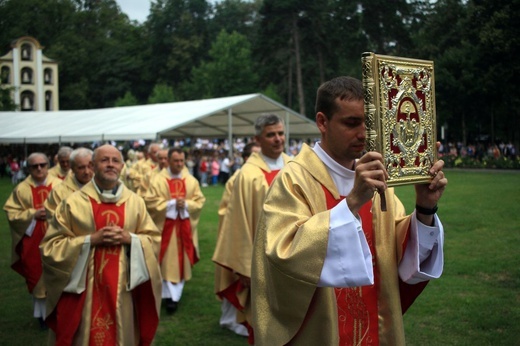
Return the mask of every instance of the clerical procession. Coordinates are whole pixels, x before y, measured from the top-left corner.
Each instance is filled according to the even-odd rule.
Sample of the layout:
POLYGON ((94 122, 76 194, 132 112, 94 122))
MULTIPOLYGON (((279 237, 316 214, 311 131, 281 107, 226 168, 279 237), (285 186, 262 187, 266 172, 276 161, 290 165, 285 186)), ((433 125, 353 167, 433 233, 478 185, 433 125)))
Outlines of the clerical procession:
POLYGON ((326 2, 153 0, 135 20, 121 9, 137 1, 0 0, 0 71, 0 230, 0 306, 0 337, 5 345, 90 345, 94 346, 181 345, 325 345, 460 345, 517 344, 520 313, 518 303, 520 257, 516 248, 519 227, 518 176, 520 172, 518 110, 514 85, 516 64, 504 57, 513 56, 513 4, 487 1, 435 2, 326 2))
POLYGON ((414 212, 408 216, 389 183, 382 153, 365 150, 366 140, 363 87, 361 81, 351 77, 337 77, 321 85, 317 92, 316 124, 322 138, 310 145, 303 143, 295 155, 286 154, 286 133, 284 120, 274 114, 264 114, 255 119, 250 142, 241 147, 242 160, 239 169, 227 155, 218 161, 218 154, 192 161, 191 154, 179 146, 165 147, 165 141, 148 143, 139 160, 135 151, 123 153, 113 144, 100 144, 94 148, 61 146, 58 150, 54 167, 46 153, 34 152, 27 157, 28 177, 16 185, 4 206, 12 238, 11 267, 24 278, 33 303, 33 315, 42 331, 49 330, 49 344, 152 345, 161 317, 182 314, 183 296, 203 256, 215 262, 214 293, 221 305, 220 326, 243 338, 245 344, 267 345, 295 343, 357 344, 366 342, 404 344, 403 314, 430 281, 439 278, 443 270, 444 228, 436 213, 438 202, 447 185, 442 159, 427 167, 428 181, 415 187, 417 204, 414 212), (198 227, 207 201, 203 191, 218 184, 226 185, 218 209, 217 238, 213 254, 200 254, 198 227), (377 322, 383 318, 388 329, 377 322))

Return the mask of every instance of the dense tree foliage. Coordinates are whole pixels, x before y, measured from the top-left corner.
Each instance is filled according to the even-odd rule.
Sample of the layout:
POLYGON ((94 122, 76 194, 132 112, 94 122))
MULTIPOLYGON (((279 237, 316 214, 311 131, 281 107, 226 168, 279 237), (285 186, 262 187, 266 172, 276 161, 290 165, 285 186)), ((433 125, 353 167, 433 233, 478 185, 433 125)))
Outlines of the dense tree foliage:
POLYGON ((130 106, 138 105, 138 101, 136 97, 129 91, 127 91, 124 96, 117 99, 115 103, 115 107, 119 107, 130 106))
POLYGON ((153 89, 152 93, 148 99, 148 104, 165 103, 174 102, 178 101, 174 93, 173 88, 164 83, 160 83, 162 84, 157 84, 153 89))
POLYGON ((151 3, 150 13, 144 24, 132 21, 122 13, 115 0, 0 0, 0 54, 6 54, 13 39, 27 35, 37 38, 45 48, 43 54, 59 62, 60 109, 75 109, 216 97, 261 92, 312 118, 316 88, 323 82, 338 75, 361 76, 360 56, 364 51, 434 60, 435 64, 438 125, 447 127, 449 139, 473 142, 476 138, 520 142, 519 98, 516 94, 519 84, 519 65, 515 52, 519 51, 520 27, 517 23, 520 11, 520 0, 392 0, 322 0, 308 1, 284 0, 224 0, 215 2, 207 0, 157 0, 151 3))
POLYGON ((258 91, 258 76, 253 67, 250 45, 246 38, 236 32, 229 34, 223 29, 209 51, 209 58, 198 67, 192 68, 192 81, 185 84, 185 94, 195 99, 220 97, 240 95, 246 93, 253 93, 258 91))
POLYGON ((17 109, 16 105, 13 100, 11 94, 14 88, 5 86, 5 85, 0 84, 0 111, 13 111, 17 109))

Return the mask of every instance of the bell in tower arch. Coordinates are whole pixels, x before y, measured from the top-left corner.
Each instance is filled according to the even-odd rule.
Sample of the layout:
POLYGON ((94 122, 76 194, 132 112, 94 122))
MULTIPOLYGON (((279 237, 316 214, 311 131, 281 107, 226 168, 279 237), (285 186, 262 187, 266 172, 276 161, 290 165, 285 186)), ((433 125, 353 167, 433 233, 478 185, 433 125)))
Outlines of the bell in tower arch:
POLYGON ((27 84, 31 82, 30 79, 30 78, 29 74, 27 70, 23 70, 22 75, 22 82, 27 84))
POLYGON ((32 106, 32 102, 29 96, 27 95, 25 95, 23 99, 22 105, 22 109, 25 110, 32 110, 33 108, 32 106))

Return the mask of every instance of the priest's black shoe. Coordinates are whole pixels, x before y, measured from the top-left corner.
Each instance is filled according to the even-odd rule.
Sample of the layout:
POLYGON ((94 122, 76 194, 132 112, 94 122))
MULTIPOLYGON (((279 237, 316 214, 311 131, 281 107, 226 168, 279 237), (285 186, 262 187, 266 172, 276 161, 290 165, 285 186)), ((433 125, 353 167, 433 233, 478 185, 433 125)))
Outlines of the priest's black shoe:
POLYGON ((39 325, 41 330, 45 331, 48 330, 48 327, 45 321, 41 316, 40 318, 38 318, 39 325))
POLYGON ((165 307, 166 305, 166 312, 171 315, 171 314, 175 313, 178 307, 178 302, 171 299, 167 299, 166 302, 165 307))

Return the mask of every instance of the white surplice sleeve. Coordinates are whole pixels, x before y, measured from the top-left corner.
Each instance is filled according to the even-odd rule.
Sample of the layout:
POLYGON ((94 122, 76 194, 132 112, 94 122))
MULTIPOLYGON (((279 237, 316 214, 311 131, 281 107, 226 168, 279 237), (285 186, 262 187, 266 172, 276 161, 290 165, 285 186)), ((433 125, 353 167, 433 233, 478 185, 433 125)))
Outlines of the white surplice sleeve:
POLYGON ((129 279, 127 285, 127 290, 129 291, 133 289, 139 285, 149 280, 150 276, 147 268, 143 250, 140 238, 136 235, 130 232, 131 238, 130 254, 129 279))
POLYGON ((66 287, 64 288, 64 292, 74 293, 78 294, 83 292, 86 288, 86 282, 87 264, 89 256, 90 250, 90 235, 86 236, 81 248, 80 254, 71 274, 70 280, 66 287))
POLYGON ((173 199, 168 201, 167 206, 166 217, 172 219, 176 219, 179 215, 181 219, 185 219, 189 218, 188 207, 188 205, 186 201, 184 209, 180 210, 179 211, 176 207, 176 199, 173 199))
POLYGON ((25 236, 26 235, 29 237, 31 237, 34 231, 36 224, 36 219, 33 218, 31 222, 25 232, 25 236))
POLYGON ((352 213, 345 202, 343 201, 330 210, 330 216, 329 235, 327 253, 318 284, 319 287, 353 287, 374 284, 374 279, 372 260, 372 255, 364 234, 361 223, 352 213))
POLYGON ((444 232, 442 224, 436 214, 434 216, 434 226, 427 226, 418 221, 414 211, 412 215, 410 230, 410 237, 404 254, 399 267, 399 273, 400 277, 405 283, 414 284, 424 281, 435 279, 441 276, 443 269, 443 252, 444 232))

